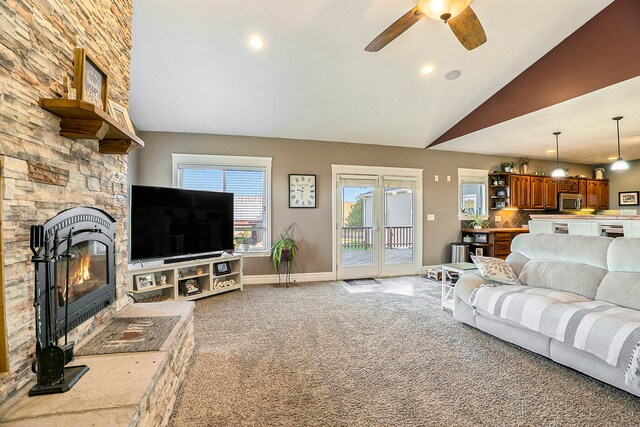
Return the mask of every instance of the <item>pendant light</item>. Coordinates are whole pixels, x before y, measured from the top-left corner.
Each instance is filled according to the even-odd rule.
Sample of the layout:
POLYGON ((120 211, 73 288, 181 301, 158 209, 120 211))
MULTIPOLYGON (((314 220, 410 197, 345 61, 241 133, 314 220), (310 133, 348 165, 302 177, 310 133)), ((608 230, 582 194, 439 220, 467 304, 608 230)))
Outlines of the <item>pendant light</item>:
POLYGON ((566 173, 564 169, 560 168, 559 161, 559 136, 562 132, 554 132, 553 134, 555 135, 556 141, 556 167, 557 168, 552 171, 552 177, 566 177, 566 173))
POLYGON ((611 170, 627 170, 629 167, 628 163, 622 159, 621 155, 620 138, 619 121, 624 117, 618 116, 611 119, 616 121, 617 131, 617 138, 618 156, 617 160, 611 165, 611 170))

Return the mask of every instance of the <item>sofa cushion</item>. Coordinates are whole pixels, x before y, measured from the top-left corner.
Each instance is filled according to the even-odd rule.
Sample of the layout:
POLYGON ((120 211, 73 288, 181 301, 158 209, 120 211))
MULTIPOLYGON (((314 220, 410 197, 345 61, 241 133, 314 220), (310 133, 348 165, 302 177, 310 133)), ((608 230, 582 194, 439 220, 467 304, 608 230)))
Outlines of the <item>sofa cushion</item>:
POLYGON ((570 292, 592 299, 595 298, 599 286, 607 271, 603 269, 589 265, 574 262, 546 260, 530 260, 523 268, 519 278, 520 282, 524 285, 570 292))
MULTIPOLYGON (((640 273, 636 272, 621 272, 620 271, 607 273, 598 289, 595 299, 618 305, 624 307, 640 310, 640 273)), ((636 257, 636 263, 638 262, 636 257)))
POLYGON ((484 279, 503 284, 514 285, 519 284, 517 275, 509 264, 504 260, 498 258, 477 256, 471 255, 472 260, 478 269, 481 275, 484 279))
POLYGON ((591 265, 603 269, 607 269, 607 251, 614 238, 598 236, 583 236, 559 234, 520 234, 513 239, 511 248, 512 252, 516 252, 532 260, 546 260, 567 261, 591 265))
POLYGON ((640 238, 616 238, 611 244, 608 249, 607 256, 608 270, 614 272, 640 272, 640 238))
POLYGON ((512 252, 507 256, 506 261, 513 269, 516 275, 520 275, 524 266, 530 259, 525 256, 516 252, 512 252))

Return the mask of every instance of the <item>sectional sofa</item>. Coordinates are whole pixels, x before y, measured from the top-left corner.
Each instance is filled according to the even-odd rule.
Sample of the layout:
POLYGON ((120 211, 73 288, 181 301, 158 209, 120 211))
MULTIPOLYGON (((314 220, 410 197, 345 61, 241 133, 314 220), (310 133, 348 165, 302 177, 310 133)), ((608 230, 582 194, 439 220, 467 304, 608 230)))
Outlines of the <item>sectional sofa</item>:
POLYGON ((515 344, 640 397, 639 379, 632 372, 639 372, 640 344, 637 339, 640 333, 640 303, 640 238, 617 238, 548 234, 522 234, 512 241, 512 252, 506 260, 518 277, 521 286, 505 285, 489 281, 475 274, 464 275, 455 286, 454 318, 504 340, 515 344), (626 322, 624 331, 605 329, 599 331, 589 329, 589 324, 599 325, 601 313, 614 313, 618 322, 626 322), (611 346, 609 358, 613 355, 616 340, 620 341, 617 348, 627 347, 625 355, 634 354, 629 360, 621 359, 617 367, 604 360, 606 356, 592 348, 611 346), (555 314, 559 323, 564 322, 564 326, 550 328, 548 317, 555 314), (553 331, 544 333, 537 329, 546 329, 553 331), (485 298, 485 304, 481 307, 481 297, 485 298), (568 304, 578 308, 568 309, 568 304), (556 314, 565 309, 564 315, 556 314), (572 332, 571 340, 566 338, 572 332))

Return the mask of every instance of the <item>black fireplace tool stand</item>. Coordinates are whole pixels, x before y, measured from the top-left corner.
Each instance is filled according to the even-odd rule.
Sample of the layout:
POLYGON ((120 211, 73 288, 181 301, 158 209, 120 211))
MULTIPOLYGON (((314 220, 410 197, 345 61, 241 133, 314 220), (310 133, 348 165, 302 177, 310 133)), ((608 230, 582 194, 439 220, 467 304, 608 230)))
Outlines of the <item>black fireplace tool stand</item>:
POLYGON ((61 241, 56 230, 53 236, 49 233, 45 236, 43 225, 32 225, 30 232, 30 247, 33 254, 32 259, 33 264, 45 264, 44 302, 41 301, 41 290, 40 279, 36 273, 34 302, 36 330, 36 357, 32 365, 32 370, 37 374, 37 384, 29 390, 29 396, 63 393, 70 390, 89 369, 87 365, 71 366, 65 366, 74 359, 74 342, 67 342, 68 328, 68 310, 69 266, 72 256, 70 250, 72 245, 73 229, 69 232, 69 236, 61 241), (66 257, 65 308, 64 344, 59 346, 58 319, 58 304, 57 300, 55 263, 66 257), (66 243, 66 250, 64 254, 59 254, 59 247, 61 243, 66 243))

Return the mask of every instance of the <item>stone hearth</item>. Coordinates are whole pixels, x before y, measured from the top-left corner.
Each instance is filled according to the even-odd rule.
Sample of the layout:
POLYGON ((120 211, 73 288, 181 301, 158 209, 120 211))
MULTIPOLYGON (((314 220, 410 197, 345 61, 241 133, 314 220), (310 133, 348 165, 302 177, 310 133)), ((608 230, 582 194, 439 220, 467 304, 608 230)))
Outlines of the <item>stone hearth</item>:
MULTIPOLYGON (((26 388, 15 398, 0 407, 0 425, 21 427, 90 426, 153 426, 166 425, 170 417, 180 383, 187 369, 194 347, 193 302, 164 302, 129 305, 114 317, 146 317, 179 315, 180 319, 159 351, 82 356, 76 358, 71 365, 87 364, 91 369, 68 393, 43 396, 26 397, 26 388)), ((103 330, 103 325, 83 342, 88 342, 90 338, 103 330)))

